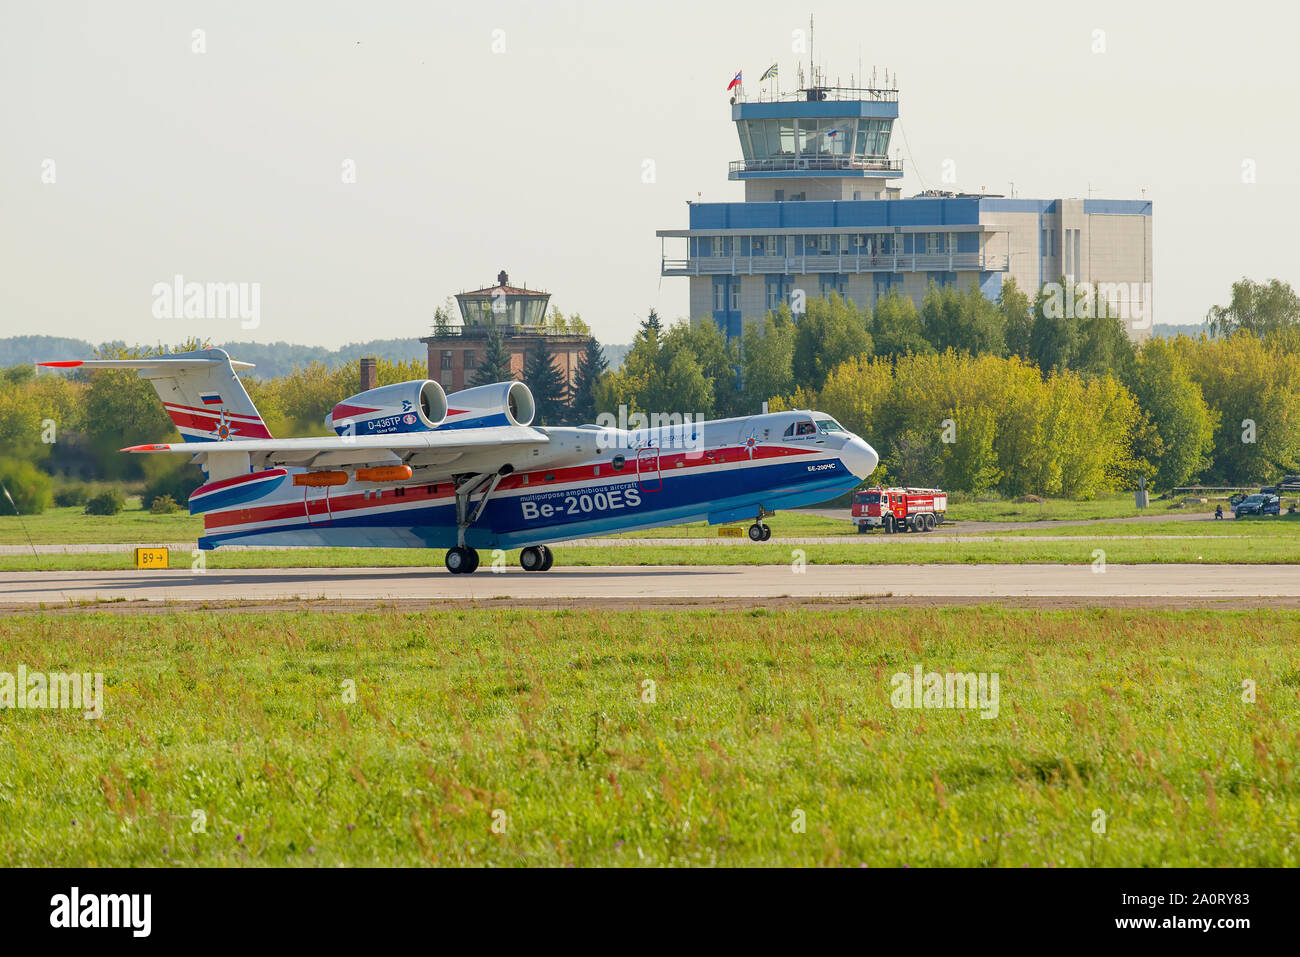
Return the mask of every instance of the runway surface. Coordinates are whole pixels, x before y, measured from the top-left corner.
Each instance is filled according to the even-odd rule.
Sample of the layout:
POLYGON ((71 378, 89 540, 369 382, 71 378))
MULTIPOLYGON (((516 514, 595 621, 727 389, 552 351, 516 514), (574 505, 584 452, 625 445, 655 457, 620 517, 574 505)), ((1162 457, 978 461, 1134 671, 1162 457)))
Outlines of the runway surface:
POLYGON ((1300 595, 1300 571, 1294 565, 1108 565, 1103 573, 1088 565, 1002 565, 808 565, 799 573, 789 566, 559 567, 545 573, 525 573, 514 567, 499 573, 483 568, 473 575, 455 576, 440 568, 259 569, 223 570, 197 574, 185 569, 155 571, 0 572, 0 606, 13 610, 39 603, 55 605, 101 601, 167 603, 289 602, 302 600, 369 601, 422 599, 483 600, 506 599, 518 604, 550 605, 564 599, 595 600, 615 605, 655 601, 729 599, 763 600, 813 598, 915 597, 929 599, 1067 598, 1082 599, 1189 599, 1258 605, 1263 600, 1285 600, 1292 605, 1300 595))

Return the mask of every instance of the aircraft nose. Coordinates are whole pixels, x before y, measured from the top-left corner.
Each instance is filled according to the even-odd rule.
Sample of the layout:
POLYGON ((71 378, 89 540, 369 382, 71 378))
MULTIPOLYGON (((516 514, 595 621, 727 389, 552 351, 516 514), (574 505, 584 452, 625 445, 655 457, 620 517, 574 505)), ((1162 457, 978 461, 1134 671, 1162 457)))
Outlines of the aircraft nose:
POLYGON ((845 442, 839 453, 839 457, 847 469, 855 476, 861 479, 867 478, 876 468, 879 460, 876 451, 866 442, 862 439, 855 436, 845 442))

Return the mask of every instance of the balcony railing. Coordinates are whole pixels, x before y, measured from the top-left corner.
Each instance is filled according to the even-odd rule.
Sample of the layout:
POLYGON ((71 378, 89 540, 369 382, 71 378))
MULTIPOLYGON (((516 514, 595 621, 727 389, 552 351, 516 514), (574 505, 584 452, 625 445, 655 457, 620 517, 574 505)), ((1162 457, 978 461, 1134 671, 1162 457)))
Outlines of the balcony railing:
POLYGON ((863 273, 972 270, 1008 271, 1008 255, 989 251, 978 252, 873 254, 853 251, 830 254, 787 256, 741 256, 697 257, 686 259, 661 259, 661 274, 665 276, 738 275, 774 274, 791 275, 818 273, 863 273))
POLYGON ((756 93, 752 94, 743 91, 736 98, 737 103, 796 102, 822 101, 861 102, 865 101, 880 102, 898 102, 899 91, 895 88, 871 88, 828 86, 816 86, 784 92, 766 92, 761 89, 756 93))
POLYGON ((759 172, 822 171, 867 171, 885 174, 902 172, 902 160, 889 160, 886 156, 841 155, 805 155, 757 158, 729 162, 729 177, 740 173, 759 172))
MULTIPOLYGON (((558 330, 552 326, 541 324, 516 324, 498 323, 494 326, 502 337, 539 336, 572 336, 582 334, 575 331, 558 330)), ((451 338, 482 339, 488 337, 488 326, 484 324, 475 324, 469 325, 455 324, 448 326, 443 332, 435 331, 425 338, 451 338)))

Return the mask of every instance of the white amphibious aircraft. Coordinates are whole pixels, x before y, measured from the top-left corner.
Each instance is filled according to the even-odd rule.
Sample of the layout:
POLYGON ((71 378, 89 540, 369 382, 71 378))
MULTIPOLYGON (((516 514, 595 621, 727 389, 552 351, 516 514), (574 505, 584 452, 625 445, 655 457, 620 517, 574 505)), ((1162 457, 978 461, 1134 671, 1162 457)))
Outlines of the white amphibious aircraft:
POLYGON ((205 472, 206 482, 189 497, 190 512, 204 514, 205 532, 198 545, 331 546, 446 548, 445 566, 453 573, 472 573, 479 565, 478 548, 522 548, 520 563, 525 571, 546 571, 554 559, 546 543, 701 520, 716 524, 753 518, 749 538, 761 542, 771 536, 763 519, 779 509, 823 502, 852 490, 875 469, 879 458, 871 446, 821 413, 793 411, 634 430, 597 427, 533 428, 534 400, 525 384, 513 380, 447 394, 435 380, 418 380, 372 389, 339 402, 325 421, 333 433, 322 437, 273 439, 235 372, 251 365, 233 361, 219 348, 151 358, 47 362, 47 368, 135 369, 152 383, 185 442, 131 446, 123 452, 188 454, 205 472))

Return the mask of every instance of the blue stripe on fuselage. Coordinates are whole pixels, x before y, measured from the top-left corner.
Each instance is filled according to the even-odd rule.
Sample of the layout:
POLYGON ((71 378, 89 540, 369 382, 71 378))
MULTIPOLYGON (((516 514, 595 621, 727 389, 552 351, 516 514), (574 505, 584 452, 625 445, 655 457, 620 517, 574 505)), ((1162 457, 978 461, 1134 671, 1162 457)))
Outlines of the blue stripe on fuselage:
MULTIPOLYGON (((846 493, 860 483, 837 459, 781 461, 774 464, 676 476, 671 469, 662 473, 662 488, 654 492, 640 489, 636 474, 604 479, 561 490, 542 485, 531 491, 490 499, 479 521, 467 530, 466 543, 475 548, 511 548, 707 519, 711 516, 756 516, 760 505, 769 510, 816 504, 846 493), (527 520, 525 502, 537 507, 536 519, 527 520), (551 514, 543 514, 542 504, 552 504, 551 514), (612 492, 622 492, 615 507, 612 492)), ((213 534, 200 540, 201 549, 227 544, 445 548, 456 544, 455 507, 451 501, 417 508, 392 508, 364 515, 334 516, 327 523, 308 525, 306 521, 264 529, 213 534)))

